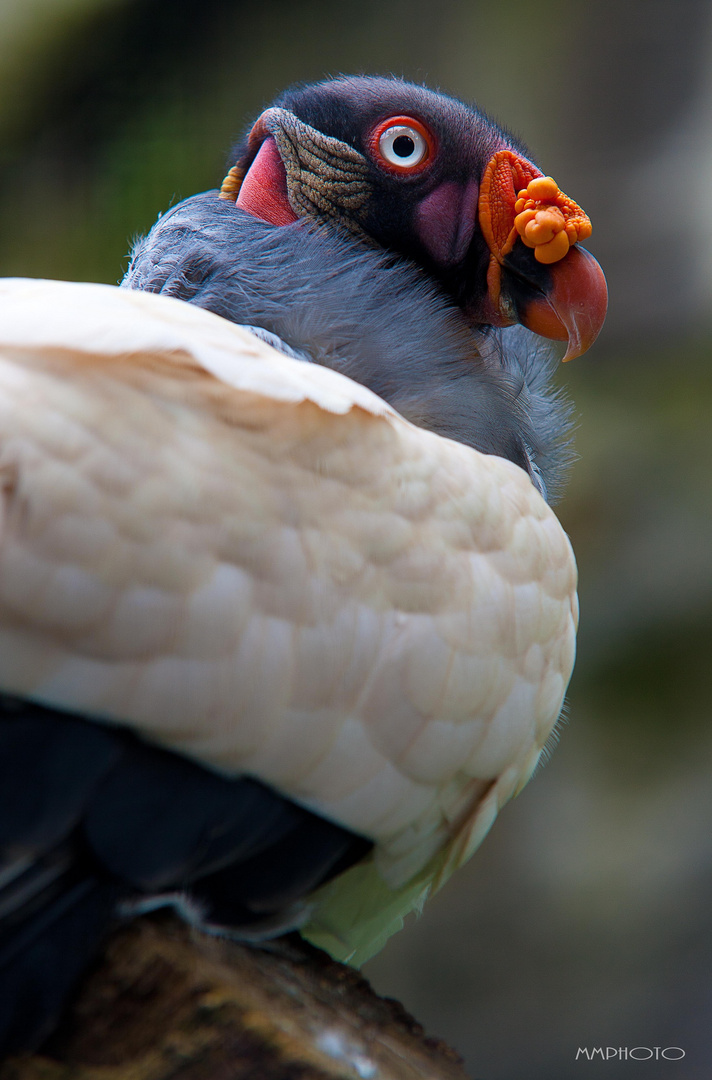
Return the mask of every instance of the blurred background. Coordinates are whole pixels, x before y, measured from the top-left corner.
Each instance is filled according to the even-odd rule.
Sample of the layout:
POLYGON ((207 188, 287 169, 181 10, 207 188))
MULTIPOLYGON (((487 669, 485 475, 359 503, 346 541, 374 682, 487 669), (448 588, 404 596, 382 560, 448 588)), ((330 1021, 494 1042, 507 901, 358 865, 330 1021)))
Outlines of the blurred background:
POLYGON ((443 1037, 464 1056, 472 1076, 486 1080, 569 1080, 580 1077, 698 1080, 712 1076, 712 474, 712 0, 518 0, 370 0, 336 5, 328 0, 0 0, 0 273, 114 282, 122 277, 131 240, 174 201, 220 183, 230 143, 285 84, 343 72, 396 73, 476 101, 526 140, 536 160, 589 212, 595 227, 589 246, 607 271, 611 301, 608 324, 592 352, 559 372, 577 405, 579 459, 559 512, 580 560, 582 615, 578 664, 569 694, 569 717, 552 760, 501 818, 475 859, 365 971, 379 992, 400 999, 432 1035, 443 1037), (578 1048, 684 1048, 681 1060, 576 1060, 578 1048))

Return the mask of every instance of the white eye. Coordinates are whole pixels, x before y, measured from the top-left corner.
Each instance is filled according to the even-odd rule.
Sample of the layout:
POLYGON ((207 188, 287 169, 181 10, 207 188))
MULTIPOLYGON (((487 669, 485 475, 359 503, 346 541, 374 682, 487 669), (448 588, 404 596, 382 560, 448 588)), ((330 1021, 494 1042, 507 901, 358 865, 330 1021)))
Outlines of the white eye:
POLYGON ((422 163, 429 152, 429 147, 423 134, 412 126, 402 125, 394 125, 387 128, 379 135, 378 148, 383 159, 389 164, 404 169, 414 168, 422 163))

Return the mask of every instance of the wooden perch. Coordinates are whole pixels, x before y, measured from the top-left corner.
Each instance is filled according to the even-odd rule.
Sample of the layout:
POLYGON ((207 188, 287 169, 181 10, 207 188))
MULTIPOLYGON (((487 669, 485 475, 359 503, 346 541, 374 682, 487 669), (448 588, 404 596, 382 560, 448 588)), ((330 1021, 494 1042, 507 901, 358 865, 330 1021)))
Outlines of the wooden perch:
POLYGON ((267 951, 208 936, 186 926, 172 915, 162 913, 141 918, 118 930, 110 940, 99 967, 85 980, 75 1004, 42 1054, 13 1058, 0 1067, 0 1080, 176 1080, 325 1080, 332 1078, 363 1080, 467 1080, 459 1056, 441 1042, 425 1037, 421 1028, 396 1001, 379 998, 356 971, 337 963, 293 934, 267 951))

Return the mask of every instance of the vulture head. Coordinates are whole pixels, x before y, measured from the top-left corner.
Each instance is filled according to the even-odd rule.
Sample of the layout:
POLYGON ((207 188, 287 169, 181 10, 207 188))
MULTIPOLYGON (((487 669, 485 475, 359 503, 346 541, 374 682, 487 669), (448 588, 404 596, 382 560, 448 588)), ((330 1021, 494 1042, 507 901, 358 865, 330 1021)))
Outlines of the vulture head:
POLYGON ((444 290, 473 326, 506 326, 516 322, 545 337, 567 341, 566 360, 582 354, 594 341, 606 316, 607 294, 604 276, 596 260, 577 243, 591 235, 591 223, 581 208, 533 163, 525 147, 480 111, 442 94, 394 79, 350 77, 289 90, 261 114, 237 148, 235 160, 223 184, 221 196, 259 218, 280 226, 303 219, 335 225, 364 241, 414 261, 444 290))
POLYGON ((370 388, 416 425, 519 465, 549 502, 560 496, 570 461, 570 410, 550 379, 559 357, 545 339, 567 340, 566 360, 590 346, 602 325, 608 301, 605 280, 597 261, 578 244, 592 229, 584 212, 533 164, 522 145, 475 108, 431 90, 392 78, 348 77, 289 90, 259 116, 236 147, 221 190, 195 195, 169 210, 135 248, 124 286, 184 299, 248 327, 291 355, 335 369, 370 388))

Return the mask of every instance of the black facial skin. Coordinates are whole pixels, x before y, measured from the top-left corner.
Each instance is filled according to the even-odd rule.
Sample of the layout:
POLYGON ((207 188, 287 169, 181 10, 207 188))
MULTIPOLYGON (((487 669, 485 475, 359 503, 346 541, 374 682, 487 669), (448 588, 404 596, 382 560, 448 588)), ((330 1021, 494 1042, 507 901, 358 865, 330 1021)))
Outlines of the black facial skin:
POLYGON ((511 305, 517 320, 521 322, 523 313, 529 302, 549 293, 551 288, 552 276, 550 266, 536 261, 531 250, 518 241, 510 253, 504 258, 502 272, 502 291, 511 305))

